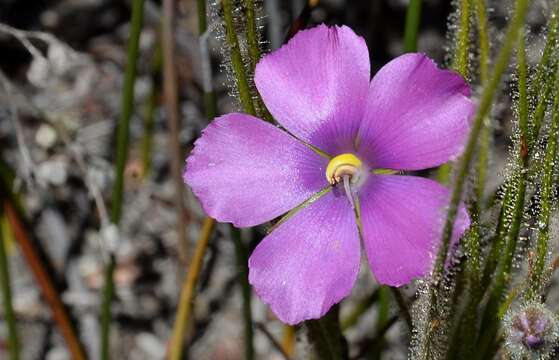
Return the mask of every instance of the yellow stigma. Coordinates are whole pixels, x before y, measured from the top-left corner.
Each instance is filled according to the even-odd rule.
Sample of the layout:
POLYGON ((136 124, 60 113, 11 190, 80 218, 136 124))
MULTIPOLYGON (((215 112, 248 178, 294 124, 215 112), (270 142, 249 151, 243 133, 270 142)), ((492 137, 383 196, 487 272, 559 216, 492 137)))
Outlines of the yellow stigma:
POLYGON ((362 164, 361 160, 354 155, 350 153, 346 153, 337 156, 331 159, 327 167, 326 172, 326 178, 330 184, 335 185, 341 182, 344 175, 348 175, 349 177, 353 177, 358 171, 362 164))

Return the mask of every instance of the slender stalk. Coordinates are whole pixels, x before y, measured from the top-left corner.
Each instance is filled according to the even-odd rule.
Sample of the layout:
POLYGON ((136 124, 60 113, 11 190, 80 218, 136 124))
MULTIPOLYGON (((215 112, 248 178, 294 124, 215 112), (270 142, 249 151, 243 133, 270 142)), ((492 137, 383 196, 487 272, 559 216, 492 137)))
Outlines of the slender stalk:
POLYGON ((468 287, 468 300, 465 307, 464 316, 464 325, 462 334, 470 334, 462 340, 463 358, 468 359, 474 358, 475 351, 475 341, 477 332, 478 312, 478 307, 483 294, 481 286, 480 242, 480 238, 477 226, 473 226, 466 240, 466 245, 467 257, 466 264, 468 287))
MULTIPOLYGON (((460 18, 457 37, 457 42, 455 50, 452 68, 460 74, 466 80, 468 76, 468 58, 469 54, 470 14, 470 0, 460 0, 459 10, 460 18)), ((451 163, 447 162, 439 167, 437 175, 437 179, 441 184, 449 184, 452 168, 451 163)))
POLYGON ((417 51, 417 34, 419 29, 421 16, 421 12, 422 0, 410 0, 406 13, 405 27, 404 34, 404 53, 417 51))
POLYGON ((470 42, 469 43, 470 35, 470 13, 471 5, 470 0, 460 0, 459 15, 460 15, 459 26, 457 37, 457 42, 452 67, 466 79, 468 75, 468 66, 470 42))
POLYGON ((485 84, 489 79, 490 46, 487 16, 487 9, 486 0, 474 0, 474 5, 476 13, 476 20, 479 45, 479 61, 480 79, 482 84, 485 84))
POLYGON ((546 111, 549 106, 549 97, 551 94, 552 86, 548 82, 544 82, 543 89, 538 101, 537 102, 536 108, 531 117, 531 123, 530 121, 531 129, 530 135, 529 150, 531 155, 535 152, 536 144, 541 128, 546 111))
POLYGON ((506 188, 499 215, 496 232, 495 236, 490 239, 491 247, 485 262, 481 280, 483 290, 488 288, 500 258, 500 252, 504 250, 506 234, 510 226, 510 221, 506 217, 510 212, 512 208, 514 198, 512 192, 512 185, 509 183, 506 188))
POLYGON ((207 28, 207 11, 206 0, 197 0, 197 12, 198 28, 199 36, 203 35, 206 32, 207 28))
MULTIPOLYGON (((121 107, 121 115, 119 121, 117 133, 117 160, 115 170, 115 181, 112 196, 112 200, 111 221, 115 224, 119 224, 122 213, 124 185, 124 172, 128 154, 129 132, 129 124, 132 111, 134 104, 134 87, 137 70, 137 62, 139 51, 139 41, 143 20, 143 10, 144 0, 132 0, 132 15, 127 55, 127 63, 125 73, 121 107)), ((110 340, 111 307, 114 291, 114 283, 113 274, 116 263, 115 256, 111 253, 109 262, 106 266, 105 273, 101 314, 101 359, 106 360, 110 359, 109 339, 110 340)))
POLYGON ((137 62, 139 50, 139 40, 143 19, 143 8, 144 0, 132 0, 132 15, 129 42, 128 43, 127 62, 125 72, 124 83, 122 95, 121 110, 117 133, 117 155, 115 173, 115 181, 112 196, 112 202, 111 219, 116 225, 120 221, 122 210, 124 183, 124 171, 128 154, 129 132, 129 124, 134 104, 134 87, 137 70, 137 62))
MULTIPOLYGON (((376 328, 375 333, 379 333, 380 331, 385 325, 388 322, 390 314, 390 307, 391 303, 390 294, 392 288, 388 288, 387 286, 380 286, 379 293, 378 306, 376 328)), ((371 353, 370 358, 375 360, 382 358, 382 351, 384 346, 385 340, 383 335, 379 340, 379 346, 373 347, 371 353)))
POLYGON ((260 52, 258 35, 256 23, 255 7, 254 0, 245 0, 247 23, 247 36, 248 50, 250 58, 251 69, 251 73, 253 73, 257 63, 260 58, 260 52))
POLYGON ((541 290, 545 277, 545 267, 548 255, 549 241, 550 241, 549 226, 553 187, 553 180, 557 147, 559 127, 559 70, 556 70, 555 91, 554 105, 552 126, 549 133, 549 137, 544 161, 543 174, 540 190, 540 210, 537 223, 539 228, 536 246, 536 257, 532 270, 531 268, 530 288, 528 294, 528 299, 535 299, 541 290))
POLYGON ((539 86, 547 76, 553 76, 553 69, 548 66, 553 59, 553 54, 556 50, 559 28, 559 19, 557 18, 559 15, 559 4, 556 4, 556 7, 554 11, 550 16, 547 25, 547 37, 545 46, 540 60, 536 68, 533 85, 530 89, 530 98, 538 98, 541 92, 541 87, 539 86))
MULTIPOLYGON (((513 215, 506 241, 507 244, 505 254, 501 254, 502 262, 502 268, 496 277, 497 291, 502 292, 503 288, 499 289, 509 276, 520 229, 524 208, 524 204, 526 189, 527 168, 528 164, 527 135, 527 123, 528 119, 527 98, 527 78, 526 59, 524 39, 524 35, 522 31, 519 33, 518 52, 518 70, 519 84, 518 114, 519 118, 518 125, 520 136, 517 152, 517 169, 514 177, 517 184, 510 184, 517 187, 517 191, 513 199, 513 215)), ((496 294, 499 299, 502 294, 496 294)))
MULTIPOLYGON (((457 37, 457 41, 452 68, 458 72, 464 79, 468 79, 468 68, 469 50, 470 46, 469 42, 470 34, 470 15, 471 9, 470 0, 461 0, 459 10, 460 17, 459 26, 457 37)), ((440 182, 444 184, 448 184, 450 180, 450 176, 452 169, 451 163, 449 162, 440 166, 437 177, 440 182)))
POLYGON ((552 56, 557 50, 557 46, 559 27, 559 3, 548 21, 548 30, 546 44, 543 51, 542 56, 537 66, 535 75, 530 88, 529 96, 532 103, 538 103, 531 121, 530 136, 528 139, 528 145, 531 152, 534 148, 540 131, 544 116, 548 103, 548 99, 552 86, 541 86, 542 83, 547 84, 546 77, 552 76, 552 71, 557 64, 556 56, 552 56))
POLYGON ((294 326, 286 325, 284 327, 281 345, 284 350, 284 352, 290 356, 291 357, 293 357, 295 351, 296 333, 296 329, 294 326))
POLYGON ((452 235, 452 229, 462 195, 462 192, 464 184, 477 142, 483 119, 489 112, 494 95, 500 82, 501 77, 507 66, 513 47, 523 23, 524 17, 527 7, 527 0, 517 0, 517 7, 513 18, 509 26, 505 40, 499 54, 493 71, 493 75, 487 86, 482 93, 481 100, 477 113, 474 119, 473 124, 464 153, 459 163, 458 174, 452 193, 444 229, 442 245, 438 253, 435 269, 435 279, 439 279, 442 274, 448 250, 450 239, 452 235))
MULTIPOLYGON (((201 270, 203 259, 209 243, 216 222, 211 218, 207 217, 204 221, 196 247, 194 252, 192 261, 189 266, 186 278, 184 279, 181 291, 181 296, 173 330, 168 359, 173 360, 177 360, 182 358, 185 335, 190 318, 192 310, 193 299, 195 295, 195 287, 201 270)), ((217 114, 216 97, 211 82, 211 66, 209 54, 207 50, 207 25, 206 0, 197 0, 197 6, 199 38, 203 61, 206 67, 204 71, 204 98, 206 115, 209 120, 213 119, 217 114)))
POLYGON ((101 324, 101 351, 100 355, 102 360, 107 360, 111 358, 110 351, 110 329, 112 317, 112 310, 111 312, 112 301, 114 297, 114 279, 113 281, 114 270, 116 266, 116 262, 115 255, 111 253, 109 256, 109 260, 104 270, 104 285, 102 291, 101 316, 100 322, 101 324))
POLYGON ((167 121, 169 129, 169 151, 172 174, 175 185, 175 194, 174 198, 177 215, 177 236, 179 257, 183 262, 187 263, 187 255, 188 251, 187 247, 186 222, 188 216, 186 208, 184 204, 184 185, 182 177, 182 168, 183 164, 181 147, 179 139, 180 125, 180 121, 177 77, 175 59, 174 26, 175 0, 164 0, 163 3, 162 17, 161 38, 163 53, 163 83, 167 121))
POLYGON ((179 306, 176 317, 170 347, 168 360, 177 360, 182 359, 183 348, 186 330, 190 320, 192 309, 193 299, 195 295, 195 289, 201 270, 205 253, 209 243, 215 225, 215 221, 208 217, 204 221, 196 247, 193 256, 192 261, 189 266, 186 277, 183 282, 180 299, 179 306))
POLYGON ((65 307, 60 298, 59 293, 55 287, 53 281, 37 253, 35 244, 30 239, 22 218, 13 202, 13 199, 8 198, 2 200, 3 211, 10 225, 11 229, 25 259, 30 268, 41 291, 52 312, 53 318, 68 347, 68 349, 73 359, 78 360, 85 360, 86 358, 83 348, 79 341, 77 334, 71 322, 65 307))
MULTIPOLYGON (((17 333, 15 313, 12 304, 12 294, 10 282, 10 275, 8 259, 5 246, 5 239, 0 228, 0 282, 4 312, 8 333, 9 358, 12 360, 18 360, 20 357, 19 342, 17 333)), ((3 219, 3 213, 0 208, 0 220, 3 219)))
POLYGON ((517 62, 518 84, 518 124, 521 140, 519 154, 522 158, 523 153, 527 151, 528 125, 528 112, 527 73, 526 51, 525 44, 525 38, 524 31, 519 32, 517 51, 517 62))
POLYGON ((499 257, 500 259, 490 298, 482 318, 482 353, 490 351, 489 347, 492 343, 488 340, 493 338, 496 332, 497 315, 503 301, 503 297, 509 283, 514 257, 516 251, 522 221, 527 183, 528 151, 527 144, 528 126, 527 73, 524 32, 520 31, 518 36, 517 59, 518 87, 519 91, 518 100, 518 118, 519 140, 517 147, 516 167, 512 175, 513 177, 509 184, 511 188, 510 198, 511 206, 503 206, 504 217, 512 219, 504 238, 498 238, 499 244, 504 242, 505 246, 499 257))
MULTIPOLYGON (((225 22, 226 41, 230 51, 231 60, 236 83, 241 103, 245 112, 252 115, 256 115, 256 110, 251 93, 246 74, 233 21, 233 12, 231 0, 222 0, 223 14, 225 22)), ((242 241, 240 231, 232 226, 231 231, 236 253, 237 265, 239 269, 239 277, 242 288, 243 304, 243 314, 245 325, 245 360, 252 360, 254 357, 254 350, 253 337, 254 333, 253 326, 251 306, 251 290, 248 281, 248 257, 246 245, 242 241)))
MULTIPOLYGON (((261 55, 256 19, 255 0, 244 0, 246 8, 246 23, 247 21, 246 32, 250 65, 248 76, 251 80, 254 76, 254 72, 261 55)), ((252 83, 253 97, 253 101, 257 115, 269 122, 273 123, 273 118, 267 109, 260 96, 252 83)))
POLYGON ((233 18, 233 12, 231 0, 222 0, 223 14, 225 22, 226 41, 230 51, 230 55, 237 88, 239 92, 240 100, 245 112, 256 116, 256 112, 251 93, 250 88, 245 72, 242 55, 241 54, 237 36, 235 30, 233 18))
POLYGON ((254 360, 254 346, 253 341, 254 333, 251 306, 251 292, 250 285, 248 281, 248 264, 247 249, 241 238, 240 230, 233 227, 231 227, 231 231, 235 248, 239 279, 242 287, 243 307, 243 316, 245 324, 245 360, 254 360))
MULTIPOLYGON (((480 143, 478 157, 477 179, 475 184, 476 202, 476 215, 479 216, 484 208, 484 193, 487 174, 487 168, 488 164, 491 130, 490 121, 486 118, 482 126, 480 138, 480 143)), ((490 49, 485 0, 475 0, 473 4, 475 8, 477 29, 479 44, 479 73, 481 84, 484 85, 487 83, 489 75, 489 55, 490 49)))
MULTIPOLYGON (((502 75, 507 67, 511 53, 524 22, 524 18, 528 5, 528 0, 517 0, 515 13, 508 27, 504 42, 499 52, 492 74, 491 78, 483 91, 477 113, 474 119, 472 127, 464 153, 459 162, 456 181, 453 189, 445 223, 443 231, 442 242, 437 257, 433 273, 434 284, 441 283, 443 273, 453 229, 454 222, 457 215, 458 206, 462 197, 462 192, 480 132, 483 120, 488 115, 493 99, 494 95, 499 85, 502 75)), ((434 303, 430 307, 423 335, 426 343, 421 350, 422 352, 420 358, 425 359, 430 359, 430 348, 431 334, 430 324, 437 313, 437 309, 434 303)), ((436 296, 436 284, 431 289, 433 300, 436 296)))

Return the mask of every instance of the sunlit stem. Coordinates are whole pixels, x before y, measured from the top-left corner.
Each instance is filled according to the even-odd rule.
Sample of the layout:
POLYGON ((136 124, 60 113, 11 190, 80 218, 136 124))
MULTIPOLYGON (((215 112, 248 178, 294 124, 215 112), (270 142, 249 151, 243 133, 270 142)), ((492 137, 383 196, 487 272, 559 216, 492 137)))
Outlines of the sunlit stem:
POLYGON ((204 221, 196 246, 195 251, 184 280, 181 291, 180 299, 174 325, 172 338, 170 343, 168 360, 179 360, 182 358, 184 341, 186 333, 192 317, 193 298, 195 297, 197 281, 201 271, 205 253, 209 243, 215 224, 213 219, 208 217, 204 221))
POLYGON ((459 21, 459 25, 457 37, 457 44, 454 57, 453 68, 461 74, 466 79, 468 75, 469 44, 470 32, 470 11, 471 7, 470 0, 460 0, 459 13, 460 16, 459 21))
POLYGON ((417 51, 417 34, 419 29, 421 14, 421 0, 410 0, 407 10, 406 15, 405 27, 404 38, 404 52, 413 52, 417 51))

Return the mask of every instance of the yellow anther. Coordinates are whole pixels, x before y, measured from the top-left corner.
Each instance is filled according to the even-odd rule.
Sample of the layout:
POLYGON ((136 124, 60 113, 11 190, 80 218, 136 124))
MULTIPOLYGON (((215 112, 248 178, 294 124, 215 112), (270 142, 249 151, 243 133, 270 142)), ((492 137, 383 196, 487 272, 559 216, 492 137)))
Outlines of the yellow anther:
POLYGON ((361 160, 354 155, 350 153, 346 153, 337 156, 331 159, 327 167, 326 172, 326 177, 329 183, 333 185, 340 183, 345 175, 352 177, 357 173, 360 168, 362 164, 361 160))

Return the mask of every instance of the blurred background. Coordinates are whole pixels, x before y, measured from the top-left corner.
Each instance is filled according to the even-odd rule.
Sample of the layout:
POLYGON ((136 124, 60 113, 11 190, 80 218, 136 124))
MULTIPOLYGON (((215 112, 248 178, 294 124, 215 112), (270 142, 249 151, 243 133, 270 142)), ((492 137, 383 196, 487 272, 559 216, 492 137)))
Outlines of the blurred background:
MULTIPOLYGON (((217 5, 210 1, 207 36, 200 38, 195 0, 176 1, 173 30, 178 98, 174 117, 176 126, 170 125, 162 77, 160 29, 164 19, 161 1, 146 0, 140 37, 134 105, 131 113, 128 152, 124 174, 124 197, 118 230, 110 224, 117 146, 117 125, 122 114, 121 103, 130 29, 131 3, 125 0, 0 0, 0 164, 3 208, 0 221, 11 276, 12 300, 24 359, 71 359, 68 347, 53 309, 64 309, 89 359, 100 358, 100 313, 105 264, 110 250, 115 252, 113 316, 109 349, 114 359, 163 359, 168 349, 183 284, 205 217, 192 193, 173 175, 173 166, 181 168, 192 144, 209 121, 204 104, 204 70, 209 56, 213 77, 210 83, 216 94, 218 115, 239 109, 230 95, 229 80, 222 64, 222 32, 215 23, 217 5)), ((204 255, 186 335, 185 359, 245 359, 242 281, 243 267, 237 261, 229 227, 220 224, 211 232, 208 248, 204 255)), ((322 23, 348 25, 367 40, 374 71, 402 52, 407 0, 322 0, 304 17, 305 0, 263 0, 258 20, 263 32, 263 49, 279 48, 296 18, 311 25, 322 23)), ((365 265, 353 295, 341 304, 341 316, 353 358, 405 359, 409 334, 400 320, 395 319, 381 339, 384 345, 381 353, 374 333, 397 312, 392 304, 382 317, 376 300, 391 295, 376 286, 365 265)), ((303 332, 283 326, 254 295, 251 303, 254 328, 254 347, 256 359, 305 358, 307 344, 303 332)), ((452 2, 447 0, 424 0, 417 46, 444 67, 447 63, 448 30, 452 28, 452 2)), ((505 125, 495 129, 498 152, 494 152, 490 183, 494 187, 500 180, 510 129, 505 125)), ((498 41, 508 8, 505 1, 493 1, 490 17, 494 41, 498 41)), ((0 359, 7 358, 8 334, 4 315, 0 319, 0 359)), ((546 8, 544 2, 531 13, 529 20, 536 30, 543 25, 546 8)), ((243 233, 249 251, 265 233, 261 228, 243 233)), ((509 124, 510 108, 505 102, 502 109, 494 109, 502 124, 509 124)), ((534 36, 531 52, 539 51, 540 39, 534 36)), ((415 289, 404 289, 411 297, 415 289)))

